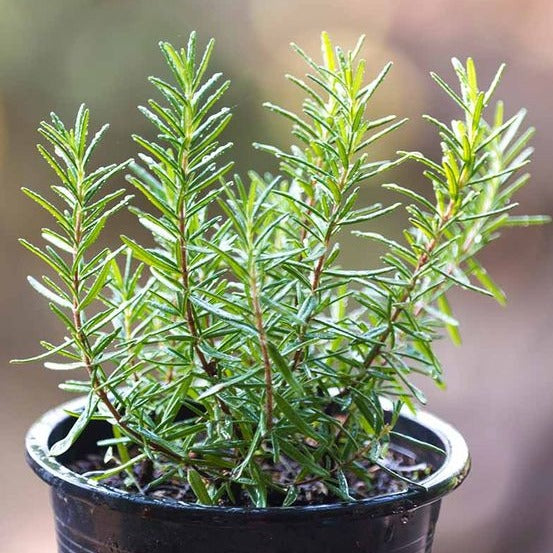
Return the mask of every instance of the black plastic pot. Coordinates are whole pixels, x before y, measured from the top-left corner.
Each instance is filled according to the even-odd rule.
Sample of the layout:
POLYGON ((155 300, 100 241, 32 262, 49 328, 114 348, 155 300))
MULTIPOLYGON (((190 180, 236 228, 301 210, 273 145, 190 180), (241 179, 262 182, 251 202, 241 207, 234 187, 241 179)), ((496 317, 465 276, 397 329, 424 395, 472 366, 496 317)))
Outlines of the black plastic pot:
POLYGON ((413 488, 400 493, 349 503, 319 506, 257 509, 201 506, 145 497, 94 484, 69 470, 62 464, 95 450, 96 439, 106 436, 106 427, 100 423, 92 423, 67 455, 59 460, 48 456, 48 447, 64 435, 74 421, 65 414, 64 409, 77 410, 84 404, 81 399, 61 406, 47 413, 31 427, 26 439, 28 461, 33 470, 52 487, 51 491, 60 553, 347 553, 351 552, 372 553, 430 553, 442 497, 460 484, 468 473, 470 461, 466 444, 461 435, 452 427, 430 414, 402 415, 396 428, 398 432, 432 444, 446 451, 445 458, 426 449, 415 451, 422 459, 433 463, 438 469, 422 483, 425 489, 413 488))

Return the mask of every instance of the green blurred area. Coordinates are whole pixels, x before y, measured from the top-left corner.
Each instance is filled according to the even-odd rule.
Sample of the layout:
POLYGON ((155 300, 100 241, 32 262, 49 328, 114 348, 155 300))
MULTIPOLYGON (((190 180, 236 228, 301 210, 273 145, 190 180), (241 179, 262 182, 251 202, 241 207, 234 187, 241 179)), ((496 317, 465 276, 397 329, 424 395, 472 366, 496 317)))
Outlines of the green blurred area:
MULTIPOLYGON (((431 128, 419 119, 423 112, 448 120, 459 115, 427 76, 431 69, 452 81, 449 57, 473 56, 485 83, 503 60, 509 65, 499 92, 509 113, 524 105, 529 108, 529 122, 538 126, 532 184, 519 197, 525 212, 552 213, 553 189, 550 184, 553 114, 550 88, 553 81, 553 4, 547 0, 432 1, 306 0, 163 0, 0 0, 0 307, 2 314, 0 341, 0 552, 54 552, 52 524, 46 501, 47 491, 23 465, 22 441, 26 426, 43 411, 65 397, 55 388, 59 377, 37 365, 10 367, 7 360, 37 352, 39 339, 57 340, 62 335, 43 302, 26 285, 25 276, 43 270, 16 242, 19 235, 36 241, 41 227, 51 222, 19 192, 22 185, 46 192, 53 178, 35 151, 37 123, 52 110, 70 120, 83 100, 91 108, 93 125, 111 122, 111 130, 96 159, 98 163, 117 161, 137 154, 129 134, 152 132, 136 108, 154 94, 145 76, 165 72, 157 46, 160 38, 181 45, 194 28, 202 39, 217 38, 213 69, 223 71, 233 82, 226 100, 234 109, 234 119, 225 135, 234 142, 238 172, 276 170, 275 162, 250 147, 253 140, 287 145, 289 127, 260 106, 265 99, 296 109, 301 99, 284 78, 285 73, 303 74, 306 68, 288 46, 292 40, 317 56, 320 30, 327 29, 335 41, 350 47, 361 33, 368 35, 364 50, 371 76, 392 58, 395 68, 374 101, 370 116, 394 113, 412 120, 370 155, 391 158, 397 149, 414 149, 438 156, 439 144, 431 128)), ((490 302, 462 294, 453 298, 463 324, 465 347, 460 351, 444 341, 442 349, 450 383, 447 394, 430 391, 430 408, 459 426, 473 448, 474 462, 473 477, 446 504, 435 548, 436 553, 504 553, 526 551, 549 553, 553 546, 553 531, 548 521, 529 517, 534 506, 546 514, 553 506, 553 483, 550 477, 536 485, 533 473, 547 470, 553 453, 552 344, 549 338, 553 312, 551 228, 535 228, 509 233, 484 255, 489 269, 504 286, 512 301, 504 311, 490 302)), ((344 266, 359 267, 377 263, 377 252, 347 236, 342 239, 344 266)), ((426 191, 417 166, 408 165, 392 175, 397 181, 426 191)), ((111 242, 123 231, 136 236, 140 231, 131 216, 121 215, 108 231, 111 242)), ((391 200, 374 181, 363 188, 362 201, 391 200)), ((390 231, 397 234, 404 217, 389 220, 390 231)))

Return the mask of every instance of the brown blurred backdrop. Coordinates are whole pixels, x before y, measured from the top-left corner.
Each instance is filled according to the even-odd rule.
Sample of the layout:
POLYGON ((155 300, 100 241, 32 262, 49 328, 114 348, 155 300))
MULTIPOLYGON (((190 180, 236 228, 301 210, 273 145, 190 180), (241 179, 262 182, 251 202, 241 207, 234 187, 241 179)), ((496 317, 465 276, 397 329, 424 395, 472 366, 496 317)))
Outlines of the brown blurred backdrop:
MULTIPOLYGON (((271 161, 249 147, 254 139, 284 144, 287 127, 259 107, 266 98, 294 108, 298 101, 282 74, 305 71, 287 46, 292 39, 317 56, 319 32, 324 29, 345 46, 352 46, 360 33, 368 34, 364 53, 373 74, 389 59, 395 60, 394 70, 374 102, 374 114, 394 113, 412 118, 379 155, 393 155, 393 149, 416 149, 437 155, 439 145, 431 129, 419 120, 423 111, 448 120, 458 115, 432 83, 427 71, 434 70, 451 80, 450 57, 474 56, 482 79, 488 81, 501 60, 509 66, 499 93, 511 113, 523 104, 529 108, 529 122, 538 128, 532 183, 519 197, 526 212, 552 213, 553 193, 549 178, 553 143, 553 38, 553 4, 548 0, 435 0, 431 1, 311 0, 164 0, 0 0, 0 304, 2 313, 0 339, 0 547, 1 553, 54 553, 55 547, 46 489, 23 464, 23 439, 26 428, 42 411, 67 397, 55 388, 59 376, 36 365, 8 366, 8 359, 39 352, 38 339, 59 339, 60 332, 43 301, 26 285, 25 276, 43 269, 15 242, 19 235, 36 240, 40 227, 50 221, 18 190, 23 184, 45 191, 53 178, 34 150, 37 123, 53 109, 68 120, 83 100, 91 107, 95 126, 109 120, 113 127, 96 161, 119 160, 134 154, 130 131, 150 132, 135 107, 152 94, 144 77, 163 70, 156 44, 160 38, 182 43, 193 28, 199 30, 200 38, 217 37, 215 65, 234 80, 229 101, 236 113, 227 136, 234 141, 239 170, 271 168, 271 161)), ((446 394, 427 387, 431 409, 457 426, 465 435, 473 454, 473 473, 464 486, 445 501, 435 549, 436 553, 550 553, 553 549, 553 403, 552 276, 552 227, 515 230, 487 250, 484 261, 511 298, 506 309, 464 292, 455 296, 454 305, 462 322, 464 345, 460 350, 445 341, 440 345, 449 383, 446 394)), ((374 254, 359 255, 359 246, 346 239, 344 264, 374 263, 374 254)), ((123 215, 111 226, 111 236, 137 232, 133 218, 123 215)), ((423 186, 416 167, 408 166, 396 175, 400 182, 423 186)), ((381 195, 375 182, 364 191, 365 201, 381 195)))

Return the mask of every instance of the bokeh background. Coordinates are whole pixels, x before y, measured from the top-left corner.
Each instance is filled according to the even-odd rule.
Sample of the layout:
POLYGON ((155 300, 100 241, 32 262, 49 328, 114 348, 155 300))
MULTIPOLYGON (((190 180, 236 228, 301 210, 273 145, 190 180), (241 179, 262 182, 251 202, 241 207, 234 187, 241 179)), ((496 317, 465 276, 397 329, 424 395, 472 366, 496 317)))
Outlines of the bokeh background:
MULTIPOLYGON (((97 161, 120 160, 136 153, 129 137, 131 131, 150 132, 135 106, 152 94, 144 76, 163 71, 156 43, 161 38, 181 44, 193 28, 204 38, 217 37, 215 65, 234 80, 229 101, 236 112, 227 137, 232 136, 239 170, 272 168, 271 161, 251 149, 253 139, 285 144, 288 127, 259 106, 265 98, 294 108, 299 99, 282 76, 286 72, 302 73, 305 69, 287 46, 292 39, 317 56, 319 33, 324 29, 345 46, 352 46, 360 33, 368 35, 364 52, 373 74, 389 59, 396 61, 393 72, 373 102, 373 114, 409 115, 411 122, 374 155, 392 156, 395 149, 418 149, 437 156, 438 144, 432 129, 419 120, 423 111, 448 120, 458 115, 427 75, 433 69, 451 80, 450 56, 474 56, 484 82, 490 79, 501 60, 509 64, 500 92, 511 112, 524 105, 529 108, 528 122, 538 127, 532 182, 518 197, 527 213, 553 212, 551 177, 553 126, 553 3, 548 0, 430 0, 426 2, 354 0, 162 0, 0 0, 0 374, 0 552, 5 553, 55 553, 55 543, 46 487, 24 466, 23 439, 26 428, 45 409, 66 398, 57 388, 58 376, 37 365, 8 366, 8 359, 37 352, 39 338, 57 339, 61 335, 42 300, 26 284, 25 277, 42 269, 17 243, 16 237, 36 238, 46 219, 40 209, 24 198, 19 189, 24 184, 45 191, 53 178, 34 150, 37 123, 52 110, 69 119, 83 100, 91 107, 95 124, 111 121, 112 127, 97 161)), ((485 252, 484 261, 511 298, 507 308, 463 292, 452 299, 463 326, 464 345, 460 350, 445 341, 440 345, 449 383, 446 394, 427 386, 431 409, 457 426, 467 438, 473 454, 473 474, 463 487, 445 500, 435 547, 436 553, 550 553, 553 549, 553 447, 552 233, 553 226, 512 231, 485 252)), ((355 267, 375 262, 374 254, 345 239, 344 263, 355 267)), ((111 236, 138 232, 133 218, 122 214, 109 230, 111 236)), ((417 166, 406 166, 396 174, 399 181, 424 188, 417 166)), ((363 192, 366 201, 382 196, 375 182, 363 192)))

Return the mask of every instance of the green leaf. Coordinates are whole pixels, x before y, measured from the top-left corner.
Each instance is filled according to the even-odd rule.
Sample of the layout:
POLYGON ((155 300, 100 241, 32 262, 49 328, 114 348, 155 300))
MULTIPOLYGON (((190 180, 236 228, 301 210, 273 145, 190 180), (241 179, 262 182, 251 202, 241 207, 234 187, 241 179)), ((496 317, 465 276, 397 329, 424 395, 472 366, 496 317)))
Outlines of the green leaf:
POLYGON ((388 62, 383 68, 374 80, 370 83, 363 89, 359 91, 358 95, 363 103, 367 102, 372 96, 378 87, 379 87, 386 77, 393 65, 393 62, 388 62))
POLYGON ((63 352, 67 348, 74 345, 75 339, 71 339, 65 341, 61 344, 55 347, 51 347, 45 352, 41 354, 27 358, 21 359, 14 359, 10 360, 10 363, 19 364, 37 361, 48 357, 57 353, 63 352))
POLYGON ((412 190, 398 185, 393 183, 388 184, 384 184, 383 188, 397 192, 404 195, 409 198, 418 203, 419 203, 427 209, 432 213, 436 212, 435 211, 435 207, 430 201, 419 194, 412 190))
POLYGON ((302 434, 310 437, 317 441, 321 441, 321 436, 311 427, 297 410, 279 393, 274 393, 275 399, 278 406, 288 421, 302 434))
POLYGON ((379 209, 372 211, 368 211, 366 214, 358 216, 353 215, 352 217, 345 218, 340 220, 338 224, 344 226, 344 225, 357 224, 375 219, 384 215, 392 212, 396 210, 402 203, 396 203, 389 206, 379 209))
POLYGON ((65 437, 52 445, 49 450, 49 455, 54 456, 58 456, 68 451, 82 433, 94 414, 96 410, 99 400, 95 395, 90 394, 87 400, 85 407, 65 437))
POLYGON ((139 466, 140 462, 146 458, 146 453, 141 454, 137 455, 131 459, 126 463, 120 464, 113 468, 105 470, 94 471, 86 472, 82 476, 86 478, 94 481, 98 481, 109 478, 118 474, 134 466, 139 466))
POLYGON ((80 369, 85 368, 85 364, 81 361, 77 361, 79 362, 64 363, 48 362, 44 363, 45 368, 52 370, 59 371, 63 371, 80 369))
POLYGON ((78 309, 83 310, 95 300, 99 299, 98 297, 104 286, 110 274, 111 267, 109 262, 105 262, 104 266, 99 275, 94 282, 94 284, 90 287, 85 296, 79 303, 78 309))
POLYGON ((39 144, 37 148, 41 155, 54 171, 60 179, 70 190, 75 191, 75 187, 73 182, 70 178, 66 172, 59 164, 55 159, 43 146, 39 144))
POLYGON ((69 279, 69 276, 67 267, 61 264, 60 264, 58 260, 54 259, 47 255, 41 250, 27 241, 23 239, 19 239, 19 242, 26 248, 42 260, 53 269, 56 273, 69 279))
MULTIPOLYGON (((201 401, 214 395, 219 393, 224 390, 231 387, 251 379, 262 372, 261 368, 256 368, 246 372, 224 381, 218 383, 210 387, 203 392, 197 397, 197 401, 201 401)), ((260 380, 258 384, 261 384, 260 380)))
POLYGON ((278 349, 271 341, 267 343, 269 354, 271 359, 282 375, 287 384, 288 384, 298 397, 302 397, 304 392, 302 387, 293 373, 287 360, 283 358, 278 349))
POLYGON ((266 424, 263 411, 260 415, 260 420, 256 430, 250 444, 246 454, 243 460, 237 468, 233 472, 233 479, 239 479, 242 475, 243 471, 248 467, 260 445, 262 438, 266 431, 266 424))
POLYGON ((479 281, 485 289, 489 291, 500 305, 506 305, 506 295, 497 285, 489 275, 485 269, 476 259, 470 258, 467 262, 470 271, 479 281))
POLYGON ((323 58, 325 67, 331 71, 335 71, 336 67, 336 62, 331 41, 327 32, 322 32, 321 37, 321 45, 323 54, 323 58))
POLYGON ((329 472, 317 463, 310 454, 300 450, 296 445, 296 444, 287 438, 279 438, 278 440, 279 446, 285 454, 287 456, 295 461, 304 469, 308 470, 313 474, 325 478, 329 478, 329 472))
POLYGON ((70 308, 72 307, 72 305, 68 298, 55 293, 50 289, 43 285, 31 276, 28 276, 27 279, 31 286, 38 292, 49 300, 63 307, 70 308))
POLYGON ((86 165, 95 149, 103 138, 103 136, 108 129, 110 124, 104 124, 91 140, 83 156, 83 164, 86 165))
POLYGON ((346 477, 344 473, 341 469, 338 469, 336 474, 338 479, 339 489, 341 493, 341 497, 347 501, 353 501, 354 499, 350 494, 349 489, 349 485, 346 477))
POLYGON ((160 253, 144 248, 131 239, 121 234, 121 239, 126 246, 133 252, 134 257, 150 266, 158 269, 163 272, 169 272, 170 274, 178 272, 178 268, 174 262, 163 256, 160 253))
POLYGON ((434 270, 445 277, 446 279, 450 280, 461 287, 468 290, 474 291, 487 296, 493 297, 493 294, 486 289, 471 284, 467 277, 462 279, 454 276, 450 273, 443 270, 437 267, 433 267, 433 271, 434 270))
POLYGON ((500 81, 504 71, 506 64, 502 63, 499 68, 494 77, 488 89, 485 94, 484 100, 484 104, 487 105, 492 97, 500 81))
POLYGON ((534 215, 532 216, 509 216, 507 220, 503 224, 504 226, 511 227, 521 226, 525 227, 530 226, 547 224, 551 222, 551 217, 546 215, 534 215))
POLYGON ((56 207, 49 202, 37 193, 27 188, 23 187, 21 190, 30 198, 32 199, 47 211, 65 228, 67 228, 66 220, 62 213, 57 210, 56 207))
POLYGON ((85 151, 86 141, 88 134, 89 111, 86 107, 84 103, 80 105, 76 118, 75 127, 75 137, 77 148, 78 155, 82 157, 85 151))
POLYGON ((445 294, 441 294, 437 299, 437 304, 442 314, 446 316, 445 322, 447 330, 450 336, 453 343, 458 346, 462 343, 460 334, 458 328, 458 324, 453 318, 453 314, 449 303, 445 294))
POLYGON ((242 322, 243 319, 242 316, 231 313, 209 302, 203 300, 195 296, 191 296, 190 301, 197 306, 200 307, 209 313, 215 316, 224 320, 231 321, 242 322))
POLYGON ((168 241, 172 243, 176 241, 178 237, 176 229, 170 228, 166 222, 162 220, 156 219, 154 217, 147 214, 139 214, 139 222, 146 228, 151 231, 153 235, 168 241))
POLYGON ((460 106, 463 110, 470 111, 468 107, 458 94, 440 77, 436 73, 432 72, 430 74, 432 79, 439 85, 442 90, 460 106))
POLYGON ((213 50, 215 42, 212 37, 208 42, 200 62, 197 67, 193 85, 197 87, 201 80, 208 66, 213 50))
POLYGON ((287 493, 283 502, 283 507, 287 507, 293 505, 297 499, 299 494, 297 488, 293 486, 289 486, 287 493))
POLYGON ((197 471, 193 468, 189 468, 187 472, 187 477, 191 487, 198 500, 198 503, 205 505, 212 505, 213 503, 212 499, 209 493, 204 481, 197 471))
MULTIPOLYGON (((136 178, 132 176, 128 175, 127 180, 137 188, 148 200, 151 203, 160 211, 171 220, 174 218, 174 214, 172 210, 168 204, 162 199, 158 198, 152 191, 150 187, 142 182, 136 178)), ((146 172, 142 170, 139 174, 143 174, 146 172)), ((133 170, 139 171, 136 167, 133 170)))

